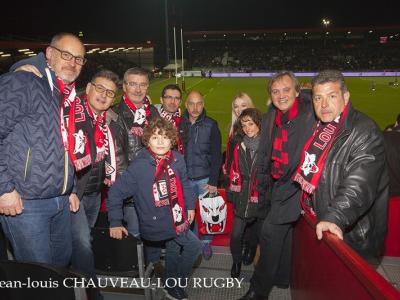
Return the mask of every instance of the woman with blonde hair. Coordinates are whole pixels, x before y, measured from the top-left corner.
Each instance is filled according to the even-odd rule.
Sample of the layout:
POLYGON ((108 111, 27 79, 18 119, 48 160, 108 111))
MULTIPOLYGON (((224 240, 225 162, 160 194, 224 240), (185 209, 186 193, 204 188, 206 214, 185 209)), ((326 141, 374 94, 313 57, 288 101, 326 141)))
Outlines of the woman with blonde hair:
POLYGON ((255 108, 254 104, 253 104, 252 100, 248 94, 243 92, 240 92, 234 96, 232 103, 232 113, 231 126, 230 126, 228 142, 229 142, 229 138, 233 135, 234 131, 234 127, 239 116, 244 109, 249 108, 255 108))
MULTIPOLYGON (((232 116, 231 125, 229 131, 228 139, 226 147, 225 158, 223 167, 223 171, 227 180, 229 177, 234 150, 237 145, 241 143, 243 139, 243 135, 239 129, 241 125, 238 121, 239 116, 241 115, 242 111, 248 108, 255 108, 252 100, 248 94, 243 92, 240 92, 234 96, 232 103, 232 116)), ((248 226, 246 230, 243 242, 242 261, 244 265, 248 265, 252 263, 256 252, 257 240, 257 230, 256 226, 248 226)), ((232 275, 240 273, 240 269, 235 271, 232 271, 232 275)), ((233 195, 227 194, 228 201, 233 199, 229 199, 233 195)))

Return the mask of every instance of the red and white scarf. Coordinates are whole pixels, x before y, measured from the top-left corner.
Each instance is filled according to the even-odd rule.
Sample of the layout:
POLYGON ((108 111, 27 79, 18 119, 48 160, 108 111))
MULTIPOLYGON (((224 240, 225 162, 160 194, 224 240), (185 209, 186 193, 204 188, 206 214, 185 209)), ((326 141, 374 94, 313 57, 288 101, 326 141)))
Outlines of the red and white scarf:
POLYGON ((151 111, 150 110, 151 105, 150 101, 147 96, 143 99, 143 104, 141 108, 137 108, 135 104, 129 99, 128 95, 124 94, 123 99, 125 103, 130 109, 133 115, 134 115, 134 119, 132 127, 130 130, 132 134, 138 136, 142 136, 143 134, 143 128, 148 124, 148 120, 150 116, 151 111))
MULTIPOLYGON (((233 158, 230 169, 230 177, 229 175, 230 183, 230 190, 234 192, 241 192, 242 188, 242 180, 239 165, 239 148, 240 144, 237 144, 234 149, 233 154, 233 158)), ((258 194, 257 187, 258 183, 256 173, 256 168, 251 169, 250 188, 249 202, 254 203, 258 203, 258 194)))
POLYGON ((318 122, 312 135, 306 143, 303 149, 301 161, 293 178, 294 181, 299 183, 303 192, 301 203, 303 209, 307 214, 316 215, 312 207, 312 203, 307 203, 308 195, 313 194, 315 191, 323 171, 325 160, 335 138, 347 116, 348 109, 348 105, 346 105, 343 112, 338 118, 331 122, 327 123, 318 122))
POLYGON ((67 85, 59 84, 60 90, 63 94, 62 104, 60 110, 60 122, 62 139, 64 147, 68 153, 76 171, 80 171, 93 163, 91 155, 90 143, 88 139, 88 131, 92 130, 89 122, 93 122, 95 130, 94 136, 96 148, 96 154, 94 162, 98 162, 105 159, 105 169, 106 177, 104 183, 109 186, 115 181, 116 175, 116 160, 115 147, 111 132, 106 120, 106 111, 96 117, 90 107, 85 96, 83 101, 76 96, 74 85, 67 85), (86 120, 86 111, 91 120, 86 120))
POLYGON ((228 175, 228 166, 230 158, 229 157, 229 150, 231 146, 231 144, 232 134, 229 134, 226 147, 225 155, 225 159, 224 163, 222 167, 222 170, 224 175, 228 175))
POLYGON ((298 99, 296 98, 293 105, 286 113, 282 113, 279 109, 276 114, 275 123, 277 127, 275 131, 275 136, 273 144, 272 154, 271 159, 272 160, 271 175, 274 179, 278 180, 286 173, 286 169, 289 163, 288 150, 287 152, 288 144, 288 134, 287 130, 283 126, 292 120, 297 117, 298 111, 298 99))
POLYGON ((165 110, 161 104, 158 111, 161 117, 162 118, 173 124, 176 129, 178 133, 177 149, 180 153, 184 154, 184 145, 182 140, 179 134, 179 125, 181 121, 181 111, 178 107, 178 111, 174 113, 170 113, 166 111, 165 110))
POLYGON ((174 157, 172 151, 170 151, 162 158, 159 157, 149 149, 148 149, 156 162, 156 170, 154 175, 153 192, 154 203, 156 207, 160 207, 169 205, 173 219, 175 230, 178 235, 188 229, 190 225, 186 217, 186 214, 182 189, 179 177, 171 167, 172 162, 174 161, 174 157))

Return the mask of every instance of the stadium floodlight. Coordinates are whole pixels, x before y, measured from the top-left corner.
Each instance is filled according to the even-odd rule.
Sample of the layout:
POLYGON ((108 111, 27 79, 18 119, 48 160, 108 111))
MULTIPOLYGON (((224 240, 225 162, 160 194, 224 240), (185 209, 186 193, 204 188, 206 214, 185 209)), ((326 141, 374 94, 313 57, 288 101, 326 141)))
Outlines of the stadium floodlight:
POLYGON ((4 54, 4 52, 0 52, 0 55, 4 54))
POLYGON ((30 49, 19 49, 18 52, 23 52, 30 51, 30 49))
POLYGON ((308 32, 305 32, 305 35, 308 35, 308 32))
POLYGON ((12 55, 10 54, 2 54, 1 57, 10 57, 12 55))
POLYGON ((329 35, 329 32, 326 32, 326 35, 329 35))
POLYGON ((35 52, 33 51, 28 51, 23 53, 26 55, 32 54, 35 52))
POLYGON ((371 30, 369 30, 369 33, 373 33, 373 31, 371 30))
POLYGON ((351 31, 348 31, 347 34, 351 34, 351 31))
POLYGON ((323 18, 322 21, 322 25, 326 27, 328 27, 331 23, 331 21, 329 19, 325 18, 323 18))
POLYGON ((27 55, 29 56, 36 56, 38 54, 33 53, 31 54, 27 55))
POLYGON ((142 50, 144 48, 142 47, 137 47, 137 50, 142 50))

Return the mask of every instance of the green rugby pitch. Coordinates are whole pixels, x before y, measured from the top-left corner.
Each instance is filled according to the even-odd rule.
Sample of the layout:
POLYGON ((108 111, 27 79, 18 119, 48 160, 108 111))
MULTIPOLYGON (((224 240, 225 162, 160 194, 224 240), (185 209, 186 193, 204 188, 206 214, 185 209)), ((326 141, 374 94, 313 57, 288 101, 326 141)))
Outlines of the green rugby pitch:
MULTIPOLYGON (((264 112, 267 110, 266 103, 268 98, 266 88, 269 78, 206 78, 191 77, 185 78, 186 92, 182 97, 186 99, 186 93, 192 90, 199 90, 205 97, 205 107, 208 115, 218 121, 222 136, 223 142, 223 148, 225 148, 226 140, 231 117, 231 102, 234 96, 239 92, 245 92, 249 94, 257 108, 264 112)), ((387 125, 395 122, 396 117, 400 112, 400 86, 390 86, 389 83, 394 81, 394 77, 347 77, 346 80, 351 96, 351 100, 355 108, 365 113, 377 122, 377 123, 383 130, 387 125), (375 91, 371 90, 375 84, 375 91)), ((158 104, 162 89, 166 84, 175 83, 175 78, 170 79, 156 79, 151 82, 149 89, 149 94, 152 100, 153 104, 158 104)), ((302 82, 310 81, 311 78, 298 78, 302 82)), ((181 105, 183 111, 184 109, 184 100, 181 105)))

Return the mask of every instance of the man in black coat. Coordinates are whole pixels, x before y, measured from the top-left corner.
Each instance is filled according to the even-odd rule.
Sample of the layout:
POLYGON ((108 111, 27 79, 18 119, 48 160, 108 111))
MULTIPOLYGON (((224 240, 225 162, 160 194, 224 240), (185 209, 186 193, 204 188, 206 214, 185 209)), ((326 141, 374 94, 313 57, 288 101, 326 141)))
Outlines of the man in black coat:
POLYGON ((300 85, 292 72, 284 71, 274 75, 269 82, 269 93, 273 104, 263 119, 257 166, 259 184, 259 197, 264 197, 269 206, 267 216, 263 224, 260 235, 260 241, 261 255, 251 279, 250 289, 241 299, 245 300, 254 299, 267 299, 273 286, 288 287, 290 277, 292 230, 300 215, 301 209, 299 200, 301 192, 297 184, 291 181, 299 163, 304 143, 311 133, 315 120, 311 102, 300 97, 300 85))
POLYGON ((382 133, 376 124, 368 117, 353 108, 350 101, 350 94, 345 83, 343 75, 339 71, 333 70, 325 70, 312 79, 313 101, 315 112, 318 118, 313 134, 309 139, 304 147, 302 160, 294 178, 301 186, 303 193, 301 202, 303 210, 312 217, 316 217, 318 221, 316 232, 318 239, 322 239, 324 231, 329 231, 347 243, 362 256, 367 259, 379 256, 382 250, 386 233, 387 223, 387 211, 389 194, 389 180, 387 171, 384 142, 382 133))
POLYGON ((390 188, 390 196, 395 197, 400 196, 400 155, 399 157, 400 149, 400 115, 398 115, 396 123, 392 125, 387 127, 383 133, 384 137, 386 153, 388 164, 387 162, 388 167, 390 182, 389 184, 390 188))

